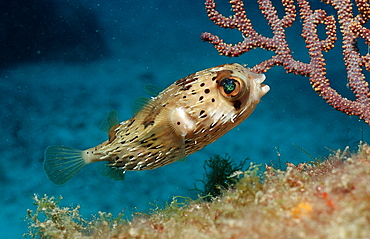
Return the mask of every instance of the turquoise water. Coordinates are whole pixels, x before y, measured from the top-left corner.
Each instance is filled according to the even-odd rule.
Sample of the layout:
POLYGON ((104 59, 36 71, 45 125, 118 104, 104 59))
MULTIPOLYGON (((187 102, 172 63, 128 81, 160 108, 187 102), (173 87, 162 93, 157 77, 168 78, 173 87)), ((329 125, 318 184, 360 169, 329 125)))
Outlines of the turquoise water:
MULTIPOLYGON (((349 117, 328 105, 312 90, 307 78, 286 74, 280 66, 266 73, 266 82, 272 89, 262 100, 254 113, 244 122, 219 140, 187 158, 186 162, 177 162, 155 170, 138 172, 128 172, 124 181, 117 182, 100 175, 94 165, 89 165, 69 182, 58 187, 48 180, 42 166, 44 149, 50 145, 64 145, 80 149, 92 147, 106 140, 107 136, 99 130, 99 125, 111 110, 118 110, 121 121, 132 117, 132 103, 137 97, 145 96, 143 88, 148 82, 163 88, 191 73, 220 64, 236 62, 252 66, 268 58, 271 54, 261 50, 254 50, 237 58, 230 58, 219 55, 212 45, 201 41, 200 34, 205 31, 217 34, 228 42, 235 43, 243 39, 239 31, 221 29, 208 19, 202 1, 127 1, 43 0, 39 1, 3 1, 0 9, 2 18, 1 25, 0 83, 1 101, 1 146, 2 158, 0 162, 1 206, 0 223, 4 238, 20 238, 27 230, 27 225, 22 219, 26 214, 28 208, 33 209, 32 198, 34 194, 63 197, 62 206, 81 205, 81 212, 87 219, 99 211, 118 213, 123 210, 127 218, 134 212, 144 212, 154 207, 149 203, 161 205, 178 195, 196 198, 196 192, 190 191, 203 175, 203 162, 214 154, 228 154, 237 162, 249 156, 253 162, 264 164, 277 163, 277 147, 280 152, 282 161, 296 163, 312 160, 294 145, 306 150, 314 157, 325 156, 332 151, 349 145, 354 149, 361 139, 368 141, 370 134, 368 126, 356 117, 349 117)), ((342 60, 340 44, 326 55, 328 66, 328 77, 337 90, 348 97, 354 98, 346 86, 346 75, 342 60)), ((296 58, 307 62, 307 53, 296 22, 293 28, 288 30, 288 40, 296 58)), ((267 36, 271 35, 256 6, 250 3, 248 10, 256 29, 267 36)), ((221 13, 229 15, 230 5, 218 0, 221 13)))

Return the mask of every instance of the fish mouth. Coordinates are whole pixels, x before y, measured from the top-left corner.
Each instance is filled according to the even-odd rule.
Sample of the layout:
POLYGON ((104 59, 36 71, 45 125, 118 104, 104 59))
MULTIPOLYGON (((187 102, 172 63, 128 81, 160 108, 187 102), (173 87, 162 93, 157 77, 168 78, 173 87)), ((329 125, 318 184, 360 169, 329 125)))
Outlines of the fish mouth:
POLYGON ((261 84, 265 81, 266 77, 264 74, 255 74, 259 76, 255 78, 256 83, 261 84))
POLYGON ((262 83, 265 81, 266 77, 264 74, 259 74, 259 77, 256 78, 255 81, 257 84, 260 84, 260 88, 262 92, 263 95, 267 93, 270 89, 271 88, 267 85, 262 83))
POLYGON ((250 75, 251 73, 251 77, 254 82, 255 86, 260 90, 262 96, 267 93, 270 89, 271 88, 267 85, 265 84, 261 84, 265 81, 266 77, 263 73, 257 73, 249 72, 250 75))
POLYGON ((267 93, 268 91, 269 93, 270 87, 269 86, 265 84, 261 84, 260 86, 261 92, 262 90, 263 95, 267 93))

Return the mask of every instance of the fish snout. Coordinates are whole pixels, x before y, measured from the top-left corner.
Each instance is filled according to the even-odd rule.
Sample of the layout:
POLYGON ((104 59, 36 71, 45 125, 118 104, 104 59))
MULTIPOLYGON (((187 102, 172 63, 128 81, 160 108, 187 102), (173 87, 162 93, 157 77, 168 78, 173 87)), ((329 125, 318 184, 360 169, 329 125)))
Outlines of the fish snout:
POLYGON ((264 74, 260 73, 261 74, 256 73, 252 73, 253 75, 253 79, 256 84, 256 89, 257 87, 258 92, 260 92, 260 97, 264 96, 268 91, 269 93, 270 87, 267 85, 262 83, 265 81, 266 77, 264 74))

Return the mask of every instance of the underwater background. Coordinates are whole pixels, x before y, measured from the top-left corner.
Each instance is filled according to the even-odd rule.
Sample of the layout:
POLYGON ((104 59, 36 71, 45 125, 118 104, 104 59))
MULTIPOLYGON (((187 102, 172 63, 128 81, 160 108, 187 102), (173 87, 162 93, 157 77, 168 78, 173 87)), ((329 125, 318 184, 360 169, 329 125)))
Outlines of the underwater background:
MULTIPOLYGON (((209 20, 205 11, 203 1, 160 0, 156 1, 135 1, 57 0, 19 1, 0 1, 0 66, 1 148, 0 175, 1 191, 0 204, 1 208, 0 223, 3 238, 20 238, 27 230, 27 224, 23 221, 28 209, 33 209, 33 194, 63 197, 61 206, 82 205, 81 214, 88 219, 100 211, 117 214, 123 211, 128 219, 134 212, 147 212, 163 205, 175 196, 197 198, 197 192, 193 190, 195 184, 200 188, 204 173, 203 162, 215 154, 228 155, 237 163, 247 157, 253 162, 278 166, 278 161, 295 163, 311 161, 313 157, 325 156, 337 149, 350 146, 354 151, 360 140, 369 141, 369 126, 357 117, 350 117, 332 108, 312 90, 308 78, 285 73, 281 66, 267 71, 265 83, 272 89, 262 100, 255 111, 247 120, 214 143, 188 157, 185 162, 177 162, 158 169, 138 172, 127 172, 124 181, 116 181, 100 175, 95 164, 89 165, 65 185, 57 186, 50 182, 43 170, 43 152, 48 145, 62 145, 83 149, 95 146, 107 139, 107 135, 98 128, 111 110, 118 110, 121 122, 132 117, 132 104, 135 99, 145 95, 143 89, 146 84, 154 84, 164 89, 175 81, 197 71, 222 64, 235 62, 252 66, 268 58, 272 54, 257 48, 237 58, 230 58, 219 55, 212 45, 201 41, 200 34, 206 31, 216 34, 231 44, 243 40, 241 33, 236 30, 222 29, 209 20)), ((333 87, 344 96, 354 100, 352 92, 347 88, 346 74, 341 52, 341 43, 339 40, 334 49, 325 54, 328 65, 328 76, 333 87)), ((299 19, 287 31, 288 41, 296 59, 308 62, 308 56, 300 31, 299 19)), ((257 31, 271 37, 271 33, 254 0, 246 1, 247 13, 257 31)), ((226 15, 231 15, 229 2, 225 0, 217 0, 218 10, 226 15)), ((325 8, 329 14, 335 14, 334 10, 318 3, 312 8, 325 8)), ((281 10, 281 1, 275 0, 276 6, 281 10)), ((359 47, 362 53, 368 49, 359 47)))

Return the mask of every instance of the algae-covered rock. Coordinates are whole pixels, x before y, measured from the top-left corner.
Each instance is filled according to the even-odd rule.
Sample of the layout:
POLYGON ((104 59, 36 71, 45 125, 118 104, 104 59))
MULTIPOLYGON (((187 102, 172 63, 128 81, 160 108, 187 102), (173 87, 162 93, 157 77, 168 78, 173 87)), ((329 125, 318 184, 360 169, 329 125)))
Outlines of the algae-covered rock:
POLYGON ((28 236, 44 238, 221 238, 366 238, 370 235, 370 147, 366 144, 361 144, 357 153, 351 153, 347 148, 343 151, 339 150, 320 162, 296 164, 287 164, 287 170, 277 170, 267 165, 264 172, 257 166, 252 164, 235 185, 222 193, 220 197, 215 197, 210 201, 185 199, 177 196, 163 209, 155 209, 152 214, 136 214, 131 221, 122 220, 120 215, 116 218, 109 214, 102 213, 94 220, 89 221, 82 219, 78 212, 78 208, 59 207, 59 200, 45 196, 41 198, 35 196, 36 211, 28 211, 29 230, 28 236))

